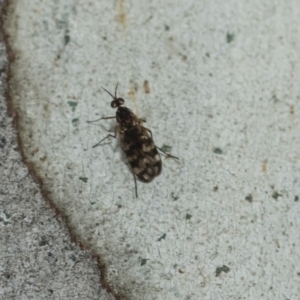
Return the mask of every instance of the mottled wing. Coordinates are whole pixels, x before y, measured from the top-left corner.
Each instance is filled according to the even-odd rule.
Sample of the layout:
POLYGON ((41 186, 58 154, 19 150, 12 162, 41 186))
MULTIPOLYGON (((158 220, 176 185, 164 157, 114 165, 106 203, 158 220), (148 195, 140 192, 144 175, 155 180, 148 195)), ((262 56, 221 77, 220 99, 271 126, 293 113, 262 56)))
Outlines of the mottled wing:
POLYGON ((138 125, 130 130, 125 131, 119 130, 121 146, 126 155, 128 161, 131 166, 132 170, 134 174, 140 181, 145 182, 151 182, 154 178, 160 174, 162 169, 162 165, 161 158, 150 134, 146 128, 145 129, 142 125, 138 125))

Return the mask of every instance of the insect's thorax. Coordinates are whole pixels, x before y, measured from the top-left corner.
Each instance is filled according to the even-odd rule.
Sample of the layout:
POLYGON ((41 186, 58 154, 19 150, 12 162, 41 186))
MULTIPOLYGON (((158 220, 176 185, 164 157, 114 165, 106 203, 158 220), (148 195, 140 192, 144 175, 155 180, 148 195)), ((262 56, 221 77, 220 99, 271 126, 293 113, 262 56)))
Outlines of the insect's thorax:
POLYGON ((120 125, 121 129, 126 131, 129 130, 134 130, 139 123, 140 123, 139 120, 136 115, 131 112, 131 110, 126 107, 119 106, 116 112, 116 119, 118 124, 120 125))

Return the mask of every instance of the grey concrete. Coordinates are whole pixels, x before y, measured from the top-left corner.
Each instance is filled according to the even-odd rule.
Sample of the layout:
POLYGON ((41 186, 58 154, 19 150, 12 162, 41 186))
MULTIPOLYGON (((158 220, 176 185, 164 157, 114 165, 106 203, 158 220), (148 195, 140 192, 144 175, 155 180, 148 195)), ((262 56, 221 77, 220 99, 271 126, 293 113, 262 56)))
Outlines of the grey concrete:
POLYGON ((58 1, 10 0, 11 12, 6 24, 15 58, 12 65, 11 94, 15 109, 20 114, 19 130, 26 159, 43 181, 43 189, 52 201, 66 216, 73 235, 97 254, 106 266, 105 281, 118 294, 133 300, 287 299, 298 300, 300 292, 299 278, 300 246, 299 221, 300 171, 300 110, 299 93, 300 71, 300 8, 298 0, 235 0, 197 1, 193 0, 109 1, 62 0, 58 1), (102 147, 91 148, 115 126, 114 119, 88 125, 87 120, 113 115, 115 111, 110 106, 111 98, 100 86, 112 91, 120 81, 118 95, 124 97, 127 106, 141 117, 145 117, 158 146, 167 145, 180 162, 163 158, 163 173, 150 184, 138 183, 139 199, 135 199, 133 177, 125 163, 117 140, 108 140, 102 147), (145 80, 149 81, 150 93, 143 86, 145 80))
POLYGON ((0 177, 0 300, 39 299, 89 299, 106 300, 115 298, 106 294, 105 290, 101 287, 99 269, 95 261, 88 252, 82 250, 72 242, 70 236, 62 219, 56 215, 43 198, 38 185, 28 173, 28 168, 23 164, 18 147, 15 130, 13 126, 13 119, 8 115, 6 102, 4 98, 4 93, 6 89, 6 74, 7 60, 3 41, 0 40, 0 177))

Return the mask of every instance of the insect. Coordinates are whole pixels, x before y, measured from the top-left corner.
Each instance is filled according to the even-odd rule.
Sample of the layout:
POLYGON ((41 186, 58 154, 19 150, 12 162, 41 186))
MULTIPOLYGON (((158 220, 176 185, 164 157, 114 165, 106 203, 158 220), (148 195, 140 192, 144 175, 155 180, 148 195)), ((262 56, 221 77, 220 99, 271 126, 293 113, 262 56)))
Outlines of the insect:
POLYGON ((162 168, 162 163, 160 155, 158 151, 159 150, 167 156, 175 159, 179 158, 166 153, 160 148, 156 146, 153 140, 152 132, 147 128, 143 126, 145 120, 137 117, 130 109, 124 106, 125 102, 123 98, 117 97, 117 93, 118 83, 115 89, 115 95, 113 96, 110 92, 103 88, 113 99, 111 103, 111 108, 117 108, 116 114, 115 116, 105 117, 92 121, 87 121, 90 123, 99 121, 99 120, 116 118, 117 123, 114 135, 109 134, 94 146, 93 148, 98 146, 105 140, 110 137, 116 138, 118 133, 120 140, 121 147, 131 167, 135 184, 135 192, 137 198, 138 196, 136 179, 137 179, 145 183, 151 182, 155 177, 161 174, 162 168))

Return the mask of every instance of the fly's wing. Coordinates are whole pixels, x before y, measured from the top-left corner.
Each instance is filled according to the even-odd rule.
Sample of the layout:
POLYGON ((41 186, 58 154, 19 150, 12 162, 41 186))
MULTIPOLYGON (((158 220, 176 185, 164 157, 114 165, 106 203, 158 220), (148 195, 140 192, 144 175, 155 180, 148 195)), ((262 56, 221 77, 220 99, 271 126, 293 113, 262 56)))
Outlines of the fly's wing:
POLYGON ((162 168, 162 164, 160 155, 154 143, 152 138, 147 130, 141 124, 131 130, 127 131, 120 132, 120 139, 122 148, 125 154, 134 174, 140 181, 145 182, 150 182, 157 176, 161 173, 162 168))

